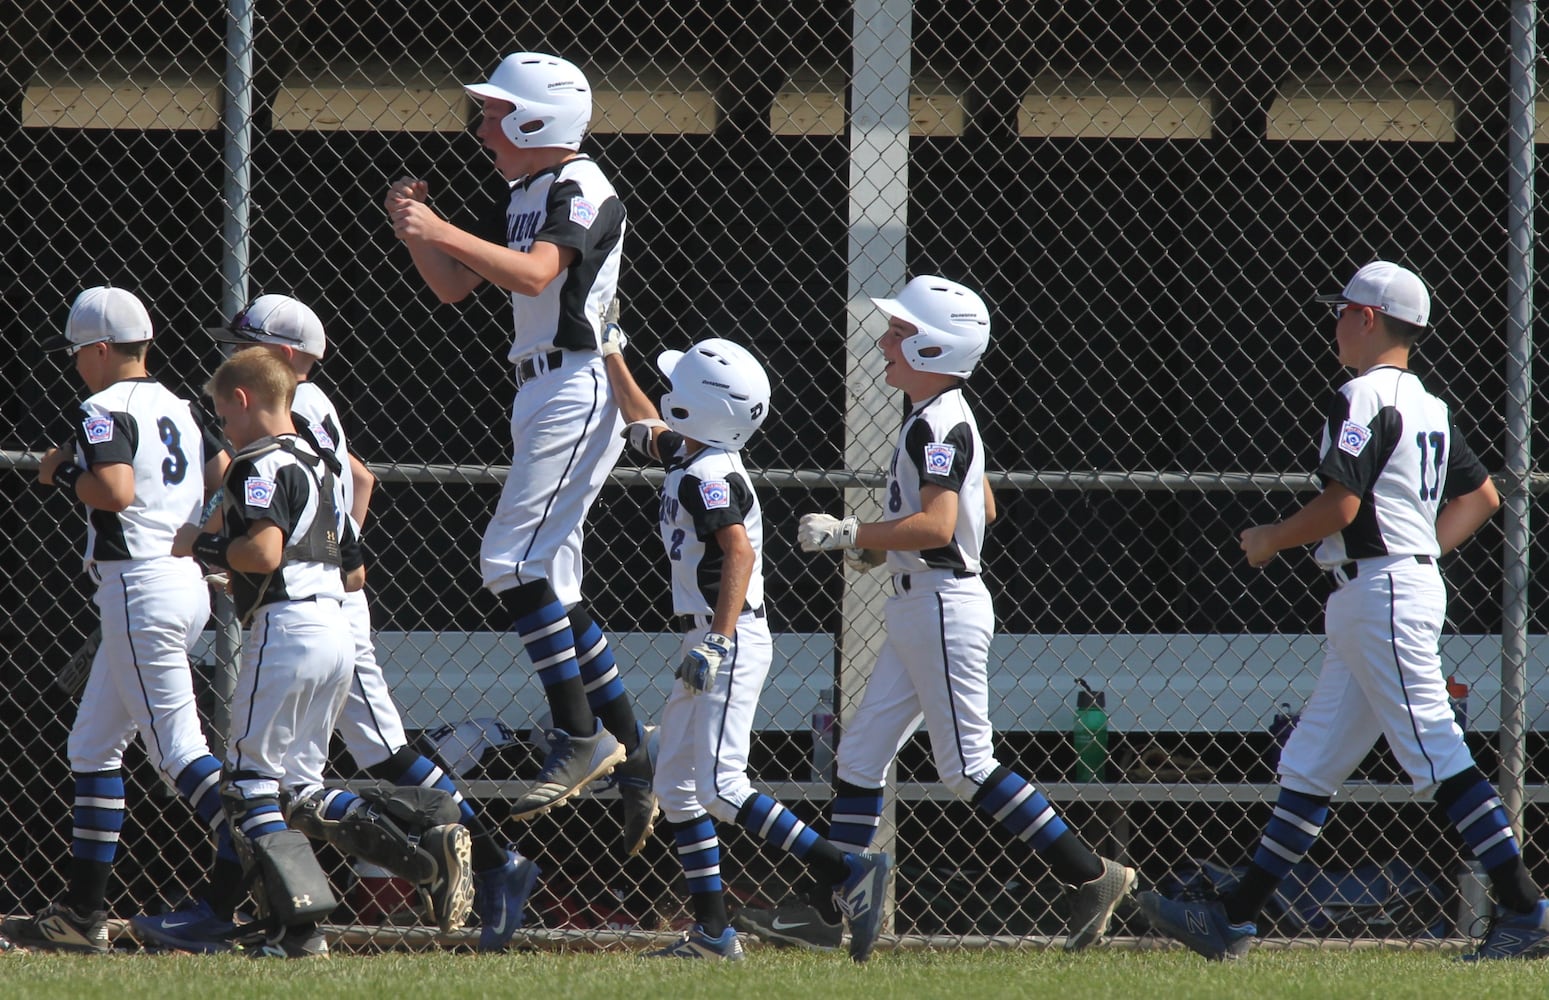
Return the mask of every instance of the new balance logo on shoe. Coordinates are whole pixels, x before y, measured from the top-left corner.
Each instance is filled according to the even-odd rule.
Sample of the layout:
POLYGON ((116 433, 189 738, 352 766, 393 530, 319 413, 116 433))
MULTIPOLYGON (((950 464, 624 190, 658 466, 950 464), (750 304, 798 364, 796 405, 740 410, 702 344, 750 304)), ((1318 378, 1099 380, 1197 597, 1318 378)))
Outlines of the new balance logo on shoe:
POLYGON ((1205 913, 1197 911, 1190 911, 1185 914, 1185 918, 1188 932, 1194 934, 1205 935, 1211 932, 1210 923, 1205 913))

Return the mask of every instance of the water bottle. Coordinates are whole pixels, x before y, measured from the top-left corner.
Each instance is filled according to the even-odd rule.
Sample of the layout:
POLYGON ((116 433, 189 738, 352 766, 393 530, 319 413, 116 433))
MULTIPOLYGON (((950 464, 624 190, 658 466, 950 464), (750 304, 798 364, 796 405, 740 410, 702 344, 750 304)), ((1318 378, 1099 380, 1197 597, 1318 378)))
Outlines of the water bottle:
POLYGON ((1299 721, 1300 713, 1293 711, 1291 703, 1281 703, 1270 724, 1271 745, 1269 749, 1269 764, 1272 771, 1277 770, 1281 755, 1292 730, 1299 721))
POLYGON ((811 780, 831 784, 833 780, 836 758, 835 725, 835 709, 837 690, 831 701, 829 691, 825 689, 819 698, 811 716, 812 743, 811 780))
POLYGON ((1076 753, 1076 780, 1082 782, 1105 782, 1109 740, 1108 721, 1105 709, 1105 692, 1093 690, 1083 677, 1078 682, 1083 690, 1077 692, 1077 707, 1072 728, 1072 737, 1076 753))
POLYGON ((1457 875, 1459 893, 1456 929, 1461 935, 1473 937, 1477 932, 1481 922, 1493 914, 1493 905, 1490 895, 1489 880, 1482 865, 1475 859, 1464 863, 1457 875))
POLYGON ((1466 684, 1456 681, 1453 675, 1448 675, 1446 682, 1448 701, 1459 729, 1466 733, 1467 729, 1468 698, 1469 688, 1466 684))

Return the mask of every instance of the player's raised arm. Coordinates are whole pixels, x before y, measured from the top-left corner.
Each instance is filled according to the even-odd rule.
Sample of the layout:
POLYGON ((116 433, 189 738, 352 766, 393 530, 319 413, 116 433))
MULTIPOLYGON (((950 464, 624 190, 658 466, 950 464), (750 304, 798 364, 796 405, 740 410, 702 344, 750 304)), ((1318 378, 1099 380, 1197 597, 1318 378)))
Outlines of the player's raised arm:
POLYGON ((604 361, 604 368, 617 405, 626 422, 624 437, 637 452, 654 459, 658 457, 655 447, 655 438, 669 427, 661 419, 658 409, 639 386, 622 354, 627 339, 618 323, 609 321, 604 326, 599 349, 604 361))

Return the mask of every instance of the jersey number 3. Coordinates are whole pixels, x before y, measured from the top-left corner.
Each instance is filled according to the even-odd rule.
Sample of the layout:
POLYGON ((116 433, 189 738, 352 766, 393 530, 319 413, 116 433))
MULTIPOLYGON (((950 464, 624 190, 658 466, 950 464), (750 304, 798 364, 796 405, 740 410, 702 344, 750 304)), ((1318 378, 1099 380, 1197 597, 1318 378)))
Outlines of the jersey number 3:
POLYGON ((188 463, 186 456, 180 446, 181 435, 175 423, 169 418, 164 416, 156 420, 160 439, 167 449, 169 457, 161 463, 162 477, 164 485, 174 485, 182 482, 186 474, 188 463))

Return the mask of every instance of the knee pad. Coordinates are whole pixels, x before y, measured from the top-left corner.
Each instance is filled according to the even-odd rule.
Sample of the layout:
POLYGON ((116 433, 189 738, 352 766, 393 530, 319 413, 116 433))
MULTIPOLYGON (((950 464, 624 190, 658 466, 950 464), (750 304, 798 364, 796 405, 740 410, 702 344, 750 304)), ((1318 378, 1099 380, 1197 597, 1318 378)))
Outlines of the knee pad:
POLYGON ((386 869, 418 885, 432 882, 438 877, 439 861, 419 844, 424 833, 433 827, 459 823, 461 816, 455 800, 449 793, 432 788, 394 786, 384 782, 374 782, 358 790, 361 801, 342 819, 332 820, 323 817, 325 794, 314 794, 293 804, 290 814, 291 825, 307 835, 331 843, 343 852, 386 869))
POLYGON ((243 821, 258 807, 278 803, 278 797, 269 795, 247 798, 232 784, 222 786, 222 804, 228 816, 232 838, 247 881, 259 906, 260 916, 274 926, 286 926, 318 920, 332 912, 338 905, 326 874, 321 867, 306 836, 293 828, 250 838, 243 830, 243 821))

